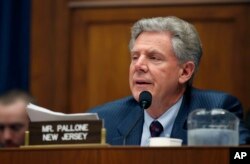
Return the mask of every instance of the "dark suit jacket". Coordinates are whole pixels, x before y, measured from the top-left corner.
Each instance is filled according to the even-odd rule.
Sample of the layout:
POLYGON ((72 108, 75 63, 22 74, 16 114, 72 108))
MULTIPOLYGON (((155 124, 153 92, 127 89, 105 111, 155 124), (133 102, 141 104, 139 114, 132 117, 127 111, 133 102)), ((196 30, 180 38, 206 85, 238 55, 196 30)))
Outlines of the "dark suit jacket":
MULTIPOLYGON (((126 98, 111 102, 93 109, 89 111, 98 113, 99 117, 104 120, 104 124, 107 131, 107 143, 114 145, 140 145, 141 139, 144 120, 144 112, 140 107, 137 101, 132 97, 126 97, 126 98)), ((214 108, 222 108, 227 110, 233 113, 240 118, 240 125, 239 129, 240 133, 240 144, 245 144, 246 140, 250 135, 249 130, 244 127, 242 120, 243 114, 243 110, 241 105, 239 101, 234 97, 228 94, 220 92, 212 91, 199 90, 194 88, 188 88, 184 95, 182 104, 175 120, 171 134, 171 138, 179 138, 183 140, 183 144, 187 144, 187 117, 190 112, 196 109, 201 108, 211 109, 214 108)))

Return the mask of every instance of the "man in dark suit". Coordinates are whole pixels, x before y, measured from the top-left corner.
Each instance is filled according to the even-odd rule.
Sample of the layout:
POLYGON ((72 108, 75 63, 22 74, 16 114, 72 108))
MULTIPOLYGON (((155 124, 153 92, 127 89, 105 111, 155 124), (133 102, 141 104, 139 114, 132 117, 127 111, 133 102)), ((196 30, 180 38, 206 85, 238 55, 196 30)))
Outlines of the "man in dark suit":
MULTIPOLYGON (((107 132, 107 143, 114 145, 141 145, 143 146, 148 144, 148 139, 152 136, 169 136, 173 138, 179 138, 183 140, 183 144, 187 144, 187 117, 190 112, 198 108, 204 108, 208 109, 217 108, 223 108, 233 113, 241 119, 243 112, 242 107, 236 98, 225 93, 210 91, 199 90, 192 87, 192 80, 197 69, 202 55, 202 49, 200 40, 197 32, 194 26, 185 21, 175 17, 156 17, 158 18, 142 19, 135 23, 132 29, 130 44, 131 59, 129 80, 131 91, 133 96, 112 102, 92 109, 91 112, 97 112, 100 117, 104 119, 107 132), (149 91, 152 95, 152 104, 147 110, 143 110, 138 104, 139 96, 142 91, 149 91), (152 134, 150 129, 156 125, 152 123, 157 123, 157 129, 160 130, 158 134, 152 134)), ((241 120, 240 125, 240 143, 244 144, 250 132, 244 127, 241 120)))

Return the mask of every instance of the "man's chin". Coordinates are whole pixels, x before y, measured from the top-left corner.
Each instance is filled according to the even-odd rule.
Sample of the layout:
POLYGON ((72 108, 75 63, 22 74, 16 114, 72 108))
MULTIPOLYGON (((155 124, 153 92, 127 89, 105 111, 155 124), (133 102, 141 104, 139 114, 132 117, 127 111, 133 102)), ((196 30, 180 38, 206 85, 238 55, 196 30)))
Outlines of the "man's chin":
POLYGON ((151 94, 153 93, 149 90, 147 89, 137 89, 133 91, 132 90, 133 97, 138 101, 139 101, 139 97, 140 93, 144 91, 148 91, 152 93, 151 94))

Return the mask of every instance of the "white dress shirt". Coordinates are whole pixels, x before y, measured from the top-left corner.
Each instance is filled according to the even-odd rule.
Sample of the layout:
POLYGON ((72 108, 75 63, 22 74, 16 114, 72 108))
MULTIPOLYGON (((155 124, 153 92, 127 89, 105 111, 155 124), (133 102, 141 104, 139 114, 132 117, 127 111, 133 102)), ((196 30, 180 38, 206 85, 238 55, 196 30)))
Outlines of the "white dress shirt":
MULTIPOLYGON (((163 131, 160 136, 161 137, 165 137, 163 136, 169 137, 171 133, 175 119, 177 115, 181 105, 183 97, 181 97, 177 102, 176 104, 175 104, 171 107, 157 119, 162 125, 163 127, 163 131)), ((148 114, 147 110, 144 110, 144 119, 143 130, 141 140, 141 146, 148 146, 149 138, 151 137, 149 128, 150 124, 156 119, 154 119, 148 114)))

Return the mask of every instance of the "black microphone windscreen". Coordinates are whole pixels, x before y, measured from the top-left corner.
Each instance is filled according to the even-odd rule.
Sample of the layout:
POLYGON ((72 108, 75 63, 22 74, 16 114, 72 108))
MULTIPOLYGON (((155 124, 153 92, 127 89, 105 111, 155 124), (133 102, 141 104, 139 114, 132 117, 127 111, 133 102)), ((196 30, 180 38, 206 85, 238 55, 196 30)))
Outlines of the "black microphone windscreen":
POLYGON ((140 106, 144 109, 146 109, 151 105, 152 99, 152 94, 148 91, 144 91, 140 93, 139 98, 139 102, 140 106))

